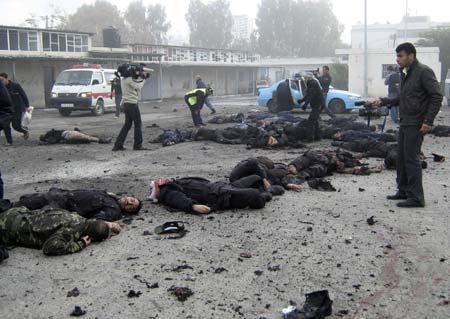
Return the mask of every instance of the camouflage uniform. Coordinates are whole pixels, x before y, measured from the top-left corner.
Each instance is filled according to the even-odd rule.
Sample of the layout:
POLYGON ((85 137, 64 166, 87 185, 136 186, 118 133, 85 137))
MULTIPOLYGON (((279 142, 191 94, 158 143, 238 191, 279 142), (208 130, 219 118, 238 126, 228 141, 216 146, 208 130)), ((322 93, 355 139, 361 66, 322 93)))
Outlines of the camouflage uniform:
POLYGON ((31 211, 24 207, 9 208, 6 212, 0 214, 0 244, 21 246, 40 249, 47 255, 60 255, 74 253, 80 251, 86 247, 85 242, 81 239, 88 219, 62 209, 46 210, 44 209, 31 211))

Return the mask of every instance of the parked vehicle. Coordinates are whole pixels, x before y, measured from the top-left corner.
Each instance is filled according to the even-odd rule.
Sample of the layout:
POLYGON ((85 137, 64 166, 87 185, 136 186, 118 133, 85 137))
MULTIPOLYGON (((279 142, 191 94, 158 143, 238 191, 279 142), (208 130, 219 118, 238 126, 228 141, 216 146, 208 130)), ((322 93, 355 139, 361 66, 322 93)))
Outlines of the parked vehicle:
POLYGON ((447 73, 447 74, 445 82, 445 98, 446 96, 448 106, 450 106, 450 68, 447 73))
POLYGON ((111 82, 115 76, 115 69, 103 69, 99 64, 84 64, 80 65, 75 65, 70 69, 62 71, 57 78, 53 86, 51 93, 51 107, 57 108, 62 116, 69 116, 74 111, 91 111, 94 115, 99 116, 103 114, 108 110, 115 110, 115 97, 110 98, 111 90, 111 82))
MULTIPOLYGON (((299 80, 285 79, 275 83, 271 87, 260 89, 259 94, 257 99, 258 105, 268 107, 269 111, 275 113, 279 112, 280 110, 276 100, 276 90, 281 82, 288 81, 295 109, 301 106, 297 102, 305 95, 306 85, 304 79, 299 80)), ((333 113, 338 114, 354 109, 362 108, 360 106, 356 106, 355 103, 365 101, 360 95, 346 91, 334 89, 331 85, 326 102, 329 108, 333 113)))

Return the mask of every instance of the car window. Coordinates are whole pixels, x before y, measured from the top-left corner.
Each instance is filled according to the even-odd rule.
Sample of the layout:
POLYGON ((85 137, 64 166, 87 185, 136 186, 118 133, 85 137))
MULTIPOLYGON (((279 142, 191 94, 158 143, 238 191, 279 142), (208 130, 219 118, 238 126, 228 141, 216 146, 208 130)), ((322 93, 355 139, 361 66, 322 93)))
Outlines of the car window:
POLYGON ((102 84, 103 82, 103 77, 101 72, 94 72, 93 76, 92 81, 97 80, 98 80, 99 84, 102 84))
POLYGON ((110 84, 112 80, 116 77, 114 73, 110 72, 105 72, 104 75, 105 75, 105 79, 108 84, 110 84))
POLYGON ((294 81, 291 81, 291 89, 297 90, 298 92, 299 89, 297 85, 294 81))
POLYGON ((57 78, 55 84, 56 85, 88 85, 91 83, 92 71, 63 71, 57 78))

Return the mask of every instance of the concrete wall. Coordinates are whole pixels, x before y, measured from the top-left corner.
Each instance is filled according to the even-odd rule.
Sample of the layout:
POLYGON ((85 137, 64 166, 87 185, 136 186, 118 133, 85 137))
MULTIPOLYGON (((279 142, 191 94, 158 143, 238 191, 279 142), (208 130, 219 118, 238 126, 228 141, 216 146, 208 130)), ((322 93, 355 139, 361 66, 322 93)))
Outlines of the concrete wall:
MULTIPOLYGON (((396 60, 395 51, 392 49, 375 49, 369 50, 368 59, 368 96, 372 97, 387 96, 387 86, 384 85, 384 80, 382 77, 382 64, 396 64, 396 60)), ((349 91, 354 92, 362 95, 364 91, 364 54, 362 50, 349 50, 349 91)), ((423 48, 417 47, 417 56, 419 61, 429 66, 435 73, 437 78, 440 79, 441 73, 441 64, 439 60, 439 48, 423 48)))

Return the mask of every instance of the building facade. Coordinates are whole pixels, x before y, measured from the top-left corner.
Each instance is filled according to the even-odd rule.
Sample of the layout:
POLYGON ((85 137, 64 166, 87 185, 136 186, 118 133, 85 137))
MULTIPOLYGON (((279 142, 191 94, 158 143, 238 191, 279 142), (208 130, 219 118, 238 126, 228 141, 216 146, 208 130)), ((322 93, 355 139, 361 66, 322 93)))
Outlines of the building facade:
POLYGON ((234 15, 233 18, 232 33, 233 39, 248 40, 249 40, 251 35, 255 29, 255 20, 247 15, 234 15))

